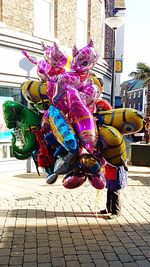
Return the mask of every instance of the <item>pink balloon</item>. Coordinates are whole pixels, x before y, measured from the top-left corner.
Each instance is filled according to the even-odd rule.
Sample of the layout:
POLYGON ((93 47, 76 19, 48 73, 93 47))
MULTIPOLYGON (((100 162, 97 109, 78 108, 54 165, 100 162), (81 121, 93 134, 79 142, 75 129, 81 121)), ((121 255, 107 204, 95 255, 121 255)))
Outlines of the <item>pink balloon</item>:
POLYGON ((71 120, 76 133, 81 143, 86 149, 89 153, 93 153, 96 147, 98 139, 97 127, 96 126, 95 120, 93 116, 89 110, 86 106, 81 99, 77 90, 72 88, 67 94, 68 98, 69 114, 69 116, 71 120))
POLYGON ((48 112, 49 111, 46 111, 43 116, 41 120, 41 127, 44 133, 46 133, 50 131, 51 129, 49 121, 48 112))
POLYGON ((95 188, 100 190, 104 188, 105 186, 105 180, 103 175, 101 174, 97 175, 88 176, 88 179, 91 185, 95 188))
POLYGON ((100 91, 97 85, 95 85, 89 80, 86 81, 82 83, 78 86, 76 87, 77 89, 80 93, 81 98, 83 102, 84 102, 91 112, 93 114, 96 110, 96 104, 95 104, 97 101, 100 95, 100 91))
POLYGON ((77 72, 84 73, 93 67, 95 63, 96 63, 98 59, 98 55, 94 49, 94 44, 92 40, 90 40, 87 45, 79 50, 74 46, 72 51, 73 57, 73 59, 71 63, 71 69, 77 72))

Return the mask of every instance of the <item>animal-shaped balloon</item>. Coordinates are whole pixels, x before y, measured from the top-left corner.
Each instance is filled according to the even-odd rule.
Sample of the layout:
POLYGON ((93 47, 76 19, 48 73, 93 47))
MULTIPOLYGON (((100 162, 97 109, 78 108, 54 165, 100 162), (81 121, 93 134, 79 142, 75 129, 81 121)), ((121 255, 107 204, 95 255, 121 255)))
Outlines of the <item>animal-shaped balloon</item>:
POLYGON ((47 46, 42 43, 42 46, 44 50, 44 60, 41 60, 39 61, 30 56, 26 51, 22 50, 23 55, 27 57, 31 63, 37 65, 37 72, 42 81, 46 81, 47 79, 47 75, 54 78, 55 77, 56 77, 61 73, 65 72, 65 70, 64 66, 65 66, 67 62, 67 58, 64 54, 59 48, 57 44, 54 42, 52 46, 47 46))
POLYGON ((94 49, 94 45, 92 40, 90 40, 88 44, 84 47, 79 50, 74 46, 72 53, 71 70, 69 73, 65 73, 59 76, 58 80, 57 81, 58 86, 56 87, 55 88, 55 93, 53 99, 53 103, 54 103, 64 95, 66 90, 69 90, 69 87, 73 87, 77 89, 81 98, 81 99, 85 105, 89 108, 92 113, 95 111, 95 106, 94 106, 100 95, 100 91, 98 86, 89 78, 89 72, 90 70, 98 60, 98 55, 94 49))
POLYGON ((76 72, 80 75, 81 75, 81 81, 84 81, 87 76, 89 75, 89 71, 94 65, 97 61, 98 59, 98 55, 94 49, 94 44, 92 40, 90 40, 87 45, 79 50, 74 46, 72 51, 73 57, 71 64, 71 69, 76 72))
POLYGON ((14 101, 6 101, 3 105, 4 118, 7 126, 10 129, 15 128, 18 122, 19 124, 20 122, 21 132, 24 139, 24 144, 22 148, 17 145, 16 142, 16 138, 15 134, 13 134, 12 143, 12 151, 15 157, 19 159, 26 159, 31 156, 32 151, 37 147, 36 139, 34 134, 32 133, 31 129, 34 128, 40 129, 41 120, 39 115, 32 110, 21 104, 14 101))

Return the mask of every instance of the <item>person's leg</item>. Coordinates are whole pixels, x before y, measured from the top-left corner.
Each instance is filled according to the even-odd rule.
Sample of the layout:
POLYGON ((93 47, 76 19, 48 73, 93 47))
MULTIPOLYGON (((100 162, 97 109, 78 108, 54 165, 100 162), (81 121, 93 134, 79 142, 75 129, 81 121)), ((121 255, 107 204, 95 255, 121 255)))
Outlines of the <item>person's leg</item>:
POLYGON ((120 215, 121 213, 121 207, 120 194, 120 190, 115 190, 117 191, 112 191, 112 214, 120 215))
POLYGON ((112 211, 112 191, 108 189, 107 192, 107 199, 106 206, 108 213, 111 213, 112 211))

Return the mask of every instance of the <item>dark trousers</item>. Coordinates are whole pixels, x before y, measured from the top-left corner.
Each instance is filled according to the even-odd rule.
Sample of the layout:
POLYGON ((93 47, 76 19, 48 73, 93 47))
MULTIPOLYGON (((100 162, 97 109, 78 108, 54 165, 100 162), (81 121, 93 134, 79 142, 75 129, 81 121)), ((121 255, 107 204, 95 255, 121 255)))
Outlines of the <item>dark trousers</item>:
POLYGON ((107 200, 106 205, 108 212, 112 212, 110 213, 119 215, 121 212, 121 207, 120 194, 120 190, 117 190, 113 191, 108 189, 107 192, 107 200))

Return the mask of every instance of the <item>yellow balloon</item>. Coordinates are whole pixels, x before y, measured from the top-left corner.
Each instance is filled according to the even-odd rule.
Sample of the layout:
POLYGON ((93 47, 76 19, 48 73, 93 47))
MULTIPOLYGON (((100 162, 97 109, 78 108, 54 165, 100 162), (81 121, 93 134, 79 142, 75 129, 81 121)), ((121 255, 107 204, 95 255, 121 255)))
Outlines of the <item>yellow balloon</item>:
POLYGON ((71 67, 72 56, 70 55, 68 55, 67 58, 67 62, 65 66, 66 71, 70 71, 71 67))
POLYGON ((103 90, 103 83, 101 78, 97 78, 95 75, 91 74, 90 74, 89 78, 90 76, 90 79, 94 82, 92 83, 96 84, 99 88, 101 94, 103 90))

